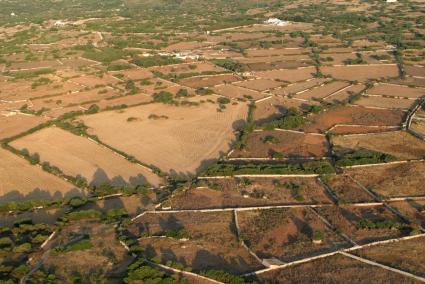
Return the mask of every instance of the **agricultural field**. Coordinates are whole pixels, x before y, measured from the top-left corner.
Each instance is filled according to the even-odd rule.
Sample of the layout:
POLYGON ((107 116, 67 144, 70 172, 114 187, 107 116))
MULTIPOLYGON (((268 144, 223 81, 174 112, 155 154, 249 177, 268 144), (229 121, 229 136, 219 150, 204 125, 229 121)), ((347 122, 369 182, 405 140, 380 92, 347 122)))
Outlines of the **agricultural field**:
POLYGON ((425 227, 425 20, 424 0, 383 1, 365 0, 107 0, 5 0, 0 2, 0 213, 0 283, 110 283, 225 284, 336 283, 425 283, 423 251, 425 227))

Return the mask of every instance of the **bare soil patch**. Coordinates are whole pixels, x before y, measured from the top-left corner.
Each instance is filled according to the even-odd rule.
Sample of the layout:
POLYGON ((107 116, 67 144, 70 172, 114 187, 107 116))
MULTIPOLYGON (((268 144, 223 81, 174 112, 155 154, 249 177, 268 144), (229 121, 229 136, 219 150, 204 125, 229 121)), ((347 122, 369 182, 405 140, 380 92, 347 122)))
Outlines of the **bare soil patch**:
POLYGON ((351 97, 363 91, 365 87, 363 84, 355 84, 357 85, 352 85, 349 87, 340 91, 336 92, 333 94, 325 98, 325 101, 336 103, 340 103, 341 102, 346 101, 351 97))
POLYGON ((46 121, 44 117, 37 116, 23 115, 18 114, 11 116, 0 116, 0 126, 1 124, 0 133, 0 139, 9 138, 28 130, 46 121))
POLYGON ((425 226, 425 200, 407 200, 405 201, 399 201, 389 202, 390 206, 399 212, 409 220, 418 229, 421 227, 424 228, 425 226))
POLYGON ((294 95, 299 92, 307 90, 316 86, 318 86, 328 81, 328 79, 324 78, 313 78, 309 79, 305 80, 307 81, 293 83, 281 88, 274 90, 273 93, 277 95, 294 95))
POLYGON ((283 84, 282 82, 264 79, 253 79, 255 80, 251 80, 243 81, 235 83, 235 85, 254 90, 262 92, 271 89, 284 85, 283 84))
POLYGON ((256 100, 260 99, 265 97, 266 95, 254 90, 248 89, 241 87, 229 84, 224 84, 226 85, 221 85, 214 87, 214 92, 220 95, 232 98, 242 98, 256 100))
POLYGON ((160 178, 146 169, 136 164, 130 162, 107 149, 85 138, 75 135, 56 127, 50 127, 19 139, 11 143, 12 146, 19 149, 27 149, 32 153, 39 153, 40 159, 60 168, 65 174, 73 176, 81 175, 86 178, 87 183, 97 185, 108 182, 114 185, 123 185, 127 184, 136 185, 140 185, 148 182, 157 185, 161 182, 160 178))

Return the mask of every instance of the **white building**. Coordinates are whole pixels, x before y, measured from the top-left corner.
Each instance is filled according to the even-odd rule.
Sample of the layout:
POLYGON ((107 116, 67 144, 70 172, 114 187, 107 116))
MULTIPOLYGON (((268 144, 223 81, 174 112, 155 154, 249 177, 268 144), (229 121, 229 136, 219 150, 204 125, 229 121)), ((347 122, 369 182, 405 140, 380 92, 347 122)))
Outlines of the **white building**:
POLYGON ((269 18, 268 20, 264 21, 264 24, 270 25, 281 26, 285 26, 289 24, 289 22, 281 20, 277 18, 269 18))
POLYGON ((386 0, 386 3, 393 3, 397 2, 397 0, 386 0))

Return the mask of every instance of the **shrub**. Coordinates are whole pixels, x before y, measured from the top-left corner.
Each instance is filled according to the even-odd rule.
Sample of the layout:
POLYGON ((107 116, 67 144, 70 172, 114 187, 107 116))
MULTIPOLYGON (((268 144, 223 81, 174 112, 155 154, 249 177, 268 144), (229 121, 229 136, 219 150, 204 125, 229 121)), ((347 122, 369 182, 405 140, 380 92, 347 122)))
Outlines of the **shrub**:
POLYGON ((174 98, 173 94, 169 93, 170 92, 161 91, 161 92, 153 94, 153 98, 155 102, 160 102, 166 104, 170 104, 174 103, 174 98))

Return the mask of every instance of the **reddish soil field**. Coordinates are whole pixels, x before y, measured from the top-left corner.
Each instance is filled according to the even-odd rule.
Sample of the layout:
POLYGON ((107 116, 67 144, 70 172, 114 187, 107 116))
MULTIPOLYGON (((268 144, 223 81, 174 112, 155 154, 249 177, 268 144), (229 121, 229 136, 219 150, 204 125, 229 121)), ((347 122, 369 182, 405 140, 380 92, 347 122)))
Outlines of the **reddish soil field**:
POLYGON ((354 125, 377 126, 396 126, 400 125, 404 117, 404 113, 400 110, 391 110, 373 109, 351 106, 340 106, 342 107, 334 108, 309 118, 310 123, 305 127, 303 129, 307 132, 323 132, 338 124, 354 125))
POLYGON ((39 167, 32 166, 25 160, 3 149, 0 149, 0 155, 2 163, 0 163, 0 203, 10 201, 20 201, 28 199, 60 199, 64 197, 81 196, 83 194, 71 184, 55 176, 42 171, 39 167))
POLYGON ((260 258, 265 259, 276 258, 287 263, 298 259, 326 253, 340 248, 349 246, 343 239, 327 228, 317 215, 307 208, 286 208, 282 209, 272 209, 238 212, 237 215, 241 233, 241 237, 250 249, 254 251, 260 258), (313 235, 321 233, 321 242, 313 242, 313 235))
POLYGON ((391 109, 406 109, 404 110, 410 109, 415 102, 415 100, 413 99, 405 99, 391 98, 379 96, 369 96, 365 95, 360 98, 361 99, 356 100, 354 104, 367 107, 373 107, 391 109))
POLYGON ((409 163, 405 163, 377 166, 363 167, 344 169, 344 173, 345 173, 351 176, 357 181, 367 188, 380 195, 386 197, 420 196, 425 195, 425 189, 423 185, 425 181, 425 163, 421 162, 411 162, 409 163))
POLYGON ((309 90, 305 92, 299 93, 296 96, 296 98, 307 100, 311 100, 315 98, 318 99, 322 99, 332 94, 349 86, 349 83, 336 81, 337 82, 332 82, 309 90))
POLYGON ((389 154, 394 156, 399 159, 421 159, 425 157, 425 141, 419 139, 409 133, 402 131, 389 131, 391 132, 372 133, 368 134, 344 135, 332 137, 332 143, 335 147, 343 149, 353 149, 357 150, 364 149, 389 154))
POLYGON ((193 88, 211 87, 216 85, 238 81, 241 79, 237 77, 237 76, 229 74, 222 74, 224 75, 203 76, 187 78, 183 79, 179 81, 179 84, 193 88))
POLYGON ((275 284, 280 283, 354 283, 386 283, 390 284, 405 283, 419 283, 409 278, 398 273, 389 271, 385 269, 370 265, 343 255, 338 254, 336 255, 296 265, 281 269, 260 274, 256 280, 262 283, 271 283, 275 284))
POLYGON ((360 245, 377 241, 401 237, 406 234, 397 228, 398 225, 402 224, 399 218, 385 207, 380 205, 367 207, 361 206, 353 206, 347 205, 345 206, 341 206, 323 207, 317 208, 317 211, 334 226, 349 237, 355 242, 360 245), (370 222, 374 223, 385 222, 393 222, 394 227, 390 228, 374 228, 362 227, 362 222, 370 222))
POLYGON ((355 254, 361 257, 392 267, 403 270, 422 277, 425 277, 425 239, 423 236, 417 238, 373 246, 363 249, 354 251, 355 254))
POLYGON ((299 81, 306 80, 313 77, 312 74, 316 72, 314 67, 304 67, 306 68, 292 69, 285 69, 265 71, 255 72, 255 75, 260 78, 268 79, 285 81, 290 82, 295 82, 299 81))
POLYGON ((360 65, 335 66, 325 66, 321 68, 322 72, 327 75, 331 75, 333 77, 337 79, 344 80, 358 80, 356 81, 364 82, 371 79, 375 79, 396 77, 400 74, 396 64, 392 65, 371 65, 373 66, 364 65, 358 66, 360 65))
POLYGON ((161 179, 145 168, 130 162, 107 149, 83 137, 78 136, 56 127, 50 127, 21 138, 12 142, 11 145, 18 149, 28 149, 30 153, 38 153, 42 162, 46 161, 62 170, 65 174, 73 176, 81 175, 86 178, 87 183, 97 185, 107 182, 117 186, 126 184, 137 185, 145 184, 147 182, 157 185, 161 182, 161 179))
POLYGON ((312 134, 306 134, 298 132, 274 130, 276 131, 258 131, 251 134, 248 139, 246 149, 242 150, 236 150, 232 153, 231 158, 272 158, 274 153, 282 153, 287 158, 299 158, 320 157, 327 156, 329 151, 329 146, 325 136, 312 134), (268 138, 274 141, 267 141, 268 138))
POLYGON ((331 204, 332 201, 326 192, 322 184, 315 178, 308 177, 306 178, 287 177, 285 178, 255 178, 245 179, 235 178, 211 180, 202 180, 199 187, 180 191, 174 194, 171 201, 171 205, 173 209, 194 209, 228 207, 249 207, 271 205, 312 204, 331 204))
POLYGON ((367 93, 369 94, 376 95, 389 96, 398 97, 417 98, 423 96, 425 96, 425 89, 421 88, 413 88, 406 86, 397 85, 391 84, 379 84, 372 87, 374 88, 369 89, 367 93))
POLYGON ((338 200, 341 204, 348 203, 357 203, 370 202, 374 202, 374 198, 368 194, 365 190, 354 181, 345 175, 336 175, 334 176, 329 176, 325 178, 325 182, 336 196, 337 196, 338 200))
POLYGON ((240 245, 236 233, 236 228, 233 217, 231 212, 224 212, 220 213, 211 213, 145 214, 129 227, 130 234, 134 236, 142 236, 139 240, 139 244, 144 250, 145 257, 157 259, 164 264, 168 262, 179 263, 185 268, 189 268, 193 271, 199 272, 206 269, 218 269, 237 274, 244 273, 262 268, 262 265, 244 248, 240 245), (184 231, 186 236, 186 240, 173 238, 157 238, 152 242, 152 236, 163 236, 172 231, 184 231))

